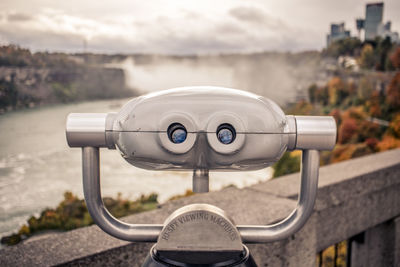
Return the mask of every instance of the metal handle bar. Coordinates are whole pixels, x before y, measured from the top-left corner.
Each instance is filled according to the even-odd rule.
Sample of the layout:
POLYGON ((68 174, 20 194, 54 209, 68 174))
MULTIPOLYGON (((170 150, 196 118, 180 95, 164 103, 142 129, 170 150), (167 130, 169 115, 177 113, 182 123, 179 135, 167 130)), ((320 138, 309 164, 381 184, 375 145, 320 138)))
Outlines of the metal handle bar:
POLYGON ((110 214, 103 203, 101 195, 100 180, 99 153, 99 147, 82 147, 83 173, 83 186, 85 199, 88 210, 94 222, 105 232, 117 238, 128 241, 137 242, 156 242, 163 226, 162 224, 131 224, 125 223, 117 219, 110 214))
MULTIPOLYGON (((99 157, 99 147, 82 147, 83 171, 83 186, 85 199, 88 210, 94 221, 102 230, 115 237, 124 240, 134 242, 156 242, 163 227, 163 224, 130 224, 122 222, 111 215, 105 207, 101 197, 99 157)), ((297 208, 285 219, 278 223, 273 225, 261 226, 251 225, 237 226, 244 243, 260 243, 276 241, 286 238, 298 231, 305 223, 313 211, 314 204, 316 197, 318 183, 319 153, 315 150, 303 150, 302 157, 301 184, 297 208)))
POLYGON ((300 192, 298 198, 297 208, 285 219, 278 223, 271 225, 264 226, 242 225, 237 226, 242 238, 243 242, 248 243, 262 243, 275 241, 287 238, 302 228, 312 213, 316 197, 318 186, 319 160, 319 152, 315 150, 303 150, 302 153, 301 178, 300 192))

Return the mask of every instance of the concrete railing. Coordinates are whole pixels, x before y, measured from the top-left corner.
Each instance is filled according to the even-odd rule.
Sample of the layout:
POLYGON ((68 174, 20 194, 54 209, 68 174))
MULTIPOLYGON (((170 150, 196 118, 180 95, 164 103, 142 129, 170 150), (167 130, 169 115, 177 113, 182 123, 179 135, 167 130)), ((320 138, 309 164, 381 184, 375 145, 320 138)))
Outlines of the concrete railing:
MULTIPOLYGON (((358 235, 364 237, 351 243, 351 266, 400 266, 400 150, 394 150, 326 166, 321 168, 318 196, 313 214, 302 230, 286 240, 267 244, 252 244, 248 246, 259 266, 316 266, 316 254, 331 245, 358 235)), ((0 266, 47 266, 52 265, 81 266, 116 266, 140 266, 152 244, 132 243, 120 241, 105 234, 96 225, 58 234, 47 235, 30 240, 18 245, 0 250, 0 266)), ((181 199, 164 204, 160 209, 126 217, 124 221, 140 223, 162 223, 169 214, 181 206, 191 203, 208 203, 213 204, 227 211, 237 224, 269 224, 280 220, 288 215, 295 206, 299 185, 299 174, 293 174, 242 189, 228 188, 221 191, 198 195, 181 199)))

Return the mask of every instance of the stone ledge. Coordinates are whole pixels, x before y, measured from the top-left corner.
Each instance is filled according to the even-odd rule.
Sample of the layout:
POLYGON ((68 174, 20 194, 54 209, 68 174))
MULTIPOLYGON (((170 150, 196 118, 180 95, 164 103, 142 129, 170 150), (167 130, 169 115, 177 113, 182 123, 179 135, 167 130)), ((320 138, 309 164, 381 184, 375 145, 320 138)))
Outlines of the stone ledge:
MULTIPOLYGON (((399 216, 400 211, 400 150, 394 150, 323 167, 320 171, 320 181, 316 210, 304 228, 289 239, 268 244, 249 245, 256 260, 260 263, 266 263, 270 265, 283 265, 304 266, 315 263, 315 253, 329 245, 348 238, 386 220, 399 216)), ((135 262, 139 267, 152 244, 130 243, 118 240, 104 233, 96 225, 58 234, 53 234, 43 238, 0 250, 0 266, 23 266, 86 265, 90 266, 107 265, 130 265, 135 262)), ((221 191, 197 195, 166 203, 156 210, 126 217, 121 220, 132 223, 161 223, 177 208, 193 203, 206 203, 215 205, 227 211, 236 224, 269 224, 279 221, 288 215, 295 206, 299 183, 299 174, 294 174, 243 189, 228 188, 221 191)))
MULTIPOLYGON (((321 167, 319 173, 319 188, 323 188, 337 184, 342 183, 348 180, 354 180, 358 177, 363 177, 369 174, 400 165, 400 149, 397 149, 370 155, 321 167)), ((299 172, 294 174, 286 175, 270 181, 254 185, 250 187, 255 190, 268 193, 280 197, 296 199, 299 191, 300 176, 299 172)), ((377 180, 375 185, 376 190, 380 190, 380 188, 388 186, 387 180, 385 182, 377 180)), ((399 182, 397 179, 394 183, 399 182)), ((368 186, 365 190, 369 190, 368 186)))
MULTIPOLYGON (((213 192, 180 199, 163 205, 160 209, 133 215, 125 217, 121 220, 131 223, 161 223, 175 210, 185 205, 193 203, 206 203, 215 205, 227 211, 237 224, 265 224, 272 223, 281 219, 288 215, 292 210, 295 205, 295 201, 288 199, 278 198, 271 195, 246 189, 228 188, 219 192, 213 192)), ((95 255, 120 247, 126 247, 129 243, 114 238, 101 231, 96 225, 58 234, 54 234, 42 239, 30 242, 25 242, 16 246, 6 248, 0 251, 0 266, 17 265, 46 266, 57 265, 95 255)))

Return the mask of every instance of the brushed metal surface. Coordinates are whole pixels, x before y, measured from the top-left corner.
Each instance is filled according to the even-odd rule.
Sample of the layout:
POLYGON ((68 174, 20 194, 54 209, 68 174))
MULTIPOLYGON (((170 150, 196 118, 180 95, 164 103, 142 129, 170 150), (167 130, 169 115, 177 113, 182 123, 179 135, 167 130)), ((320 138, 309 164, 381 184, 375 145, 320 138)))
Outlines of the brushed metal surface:
POLYGON ((319 152, 315 150, 304 150, 302 154, 301 177, 300 191, 298 199, 298 203, 296 209, 285 219, 275 224, 266 226, 252 225, 241 225, 237 226, 242 238, 243 242, 248 243, 260 243, 271 242, 287 238, 302 228, 310 216, 313 210, 318 187, 319 154, 319 152))
POLYGON ((83 170, 83 186, 85 201, 89 212, 94 222, 105 232, 117 238, 128 241, 145 242, 155 242, 158 238, 163 226, 164 225, 148 224, 131 224, 125 223, 117 219, 109 213, 104 204, 101 197, 100 178, 99 155, 99 148, 91 147, 84 147, 82 150, 83 170))
POLYGON ((197 169, 193 171, 192 184, 192 191, 195 193, 202 193, 209 192, 209 171, 205 169, 197 169))
POLYGON ((66 125, 66 136, 69 147, 81 147, 85 146, 102 147, 106 147, 106 121, 107 113, 72 113, 68 115, 66 125))
POLYGON ((336 120, 331 116, 295 116, 296 122, 297 134, 296 149, 304 149, 327 150, 332 150, 336 143, 337 133, 336 120))

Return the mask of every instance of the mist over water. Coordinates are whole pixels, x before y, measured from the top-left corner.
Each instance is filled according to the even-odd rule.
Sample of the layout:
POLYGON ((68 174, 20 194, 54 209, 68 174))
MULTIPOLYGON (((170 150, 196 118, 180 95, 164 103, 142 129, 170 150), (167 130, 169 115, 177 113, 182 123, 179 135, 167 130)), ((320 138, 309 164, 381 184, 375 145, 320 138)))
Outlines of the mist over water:
POLYGON ((126 85, 130 88, 138 89, 140 93, 144 93, 162 90, 177 87, 200 85, 208 85, 228 87, 233 87, 234 71, 227 66, 220 66, 216 65, 212 66, 208 66, 204 64, 200 64, 194 61, 188 60, 177 61, 165 59, 157 60, 149 64, 135 64, 135 60, 131 57, 128 57, 127 59, 121 62, 119 66, 123 69, 126 77, 126 85))
POLYGON ((177 87, 206 85, 227 87, 250 91, 269 98, 282 105, 293 101, 299 96, 304 96, 309 85, 314 82, 318 82, 321 78, 319 56, 313 53, 296 55, 280 53, 281 54, 267 53, 266 54, 198 56, 186 57, 158 56, 149 56, 145 60, 131 56, 121 61, 111 64, 111 66, 124 69, 127 87, 137 90, 140 94, 152 91, 157 91, 177 87))

